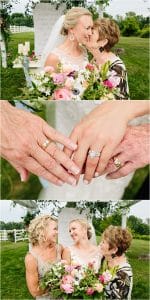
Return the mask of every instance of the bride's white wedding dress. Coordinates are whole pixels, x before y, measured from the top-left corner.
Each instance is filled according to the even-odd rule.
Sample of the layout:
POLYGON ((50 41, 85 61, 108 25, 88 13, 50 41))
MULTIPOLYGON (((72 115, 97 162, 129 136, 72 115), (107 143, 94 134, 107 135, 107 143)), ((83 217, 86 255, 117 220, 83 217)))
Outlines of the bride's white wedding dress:
MULTIPOLYGON (((103 176, 93 179, 89 185, 84 185, 82 175, 77 186, 72 186, 65 184, 62 186, 58 187, 42 179, 42 181, 44 188, 42 189, 38 198, 42 200, 49 200, 72 201, 82 201, 80 200, 94 201, 121 200, 125 189, 128 185, 133 175, 131 174, 127 176, 120 179, 112 180, 108 180, 103 176)), ((51 102, 51 101, 47 103, 47 120, 49 124, 53 126, 62 133, 68 136, 77 123, 87 114, 98 105, 101 105, 102 101, 88 101, 59 101, 51 102), (52 122, 51 112, 55 109, 55 126, 52 122)), ((102 128, 99 129, 102 130, 102 128)))
POLYGON ((71 259, 71 263, 74 264, 76 264, 81 266, 84 267, 88 266, 88 264, 93 264, 94 269, 97 273, 99 271, 101 264, 101 260, 102 258, 99 252, 99 249, 98 249, 89 255, 88 256, 87 258, 86 254, 83 258, 79 253, 78 251, 74 246, 71 246, 67 248, 70 250, 71 259))

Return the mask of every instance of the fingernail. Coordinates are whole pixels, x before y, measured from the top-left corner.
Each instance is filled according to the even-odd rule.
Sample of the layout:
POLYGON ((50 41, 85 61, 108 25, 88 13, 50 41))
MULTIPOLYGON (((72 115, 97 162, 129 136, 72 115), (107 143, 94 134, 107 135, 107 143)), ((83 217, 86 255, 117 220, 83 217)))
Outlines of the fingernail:
POLYGON ((94 177, 98 177, 99 175, 99 173, 97 172, 95 172, 94 177))
POLYGON ((21 182, 25 182, 24 176, 21 174, 20 175, 21 182))
POLYGON ((77 175, 78 174, 80 173, 80 169, 79 168, 75 166, 74 168, 74 166, 70 168, 71 172, 72 172, 77 175))
POLYGON ((68 183, 74 186, 76 186, 76 179, 75 179, 71 177, 68 178, 68 183))
POLYGON ((85 180, 83 180, 84 184, 88 185, 89 183, 89 181, 85 180))
POLYGON ((61 186, 65 183, 64 182, 60 180, 58 180, 58 185, 61 186))
POLYGON ((73 143, 70 143, 70 145, 74 151, 77 147, 77 145, 73 143))

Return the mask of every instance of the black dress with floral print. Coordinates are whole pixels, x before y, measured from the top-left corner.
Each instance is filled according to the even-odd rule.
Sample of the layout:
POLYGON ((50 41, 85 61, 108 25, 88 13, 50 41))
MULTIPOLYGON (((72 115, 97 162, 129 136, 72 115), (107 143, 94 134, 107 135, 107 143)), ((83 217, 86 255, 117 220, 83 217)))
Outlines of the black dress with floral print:
POLYGON ((109 68, 110 76, 114 76, 113 77, 118 79, 118 83, 117 88, 119 88, 120 96, 116 95, 116 100, 129 100, 129 90, 128 83, 127 72, 124 64, 122 60, 118 57, 117 56, 116 60, 115 60, 110 64, 109 68))
POLYGON ((118 268, 118 269, 115 276, 109 283, 105 288, 105 291, 106 299, 119 299, 117 300, 131 299, 132 283, 133 278, 131 266, 127 263, 123 266, 118 268))

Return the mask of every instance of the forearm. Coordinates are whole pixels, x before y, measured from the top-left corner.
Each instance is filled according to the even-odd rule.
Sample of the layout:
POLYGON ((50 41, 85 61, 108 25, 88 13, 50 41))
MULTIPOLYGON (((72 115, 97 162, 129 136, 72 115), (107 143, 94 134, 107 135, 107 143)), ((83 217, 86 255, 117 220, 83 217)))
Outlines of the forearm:
POLYGON ((135 118, 149 113, 150 111, 150 101, 148 100, 139 100, 123 101, 119 101, 113 100, 115 101, 107 101, 103 103, 99 107, 99 109, 95 108, 93 111, 96 116, 97 112, 99 115, 104 114, 108 115, 109 112, 113 118, 114 115, 114 121, 115 121, 117 117, 118 119, 120 118, 128 124, 128 122, 135 118))

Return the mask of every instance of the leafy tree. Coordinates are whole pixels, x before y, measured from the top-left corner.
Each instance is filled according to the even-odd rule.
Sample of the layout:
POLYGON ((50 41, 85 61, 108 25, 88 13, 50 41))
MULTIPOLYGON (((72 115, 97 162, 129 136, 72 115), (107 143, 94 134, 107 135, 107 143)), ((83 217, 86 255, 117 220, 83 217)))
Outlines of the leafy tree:
POLYGON ((132 215, 133 216, 129 216, 127 223, 128 227, 131 228, 132 231, 137 234, 144 235, 149 235, 149 225, 144 223, 143 223, 142 219, 138 218, 137 217, 132 215))
POLYGON ((23 222, 8 222, 6 223, 2 221, 0 221, 0 230, 6 230, 19 229, 23 229, 24 227, 24 226, 23 222))

